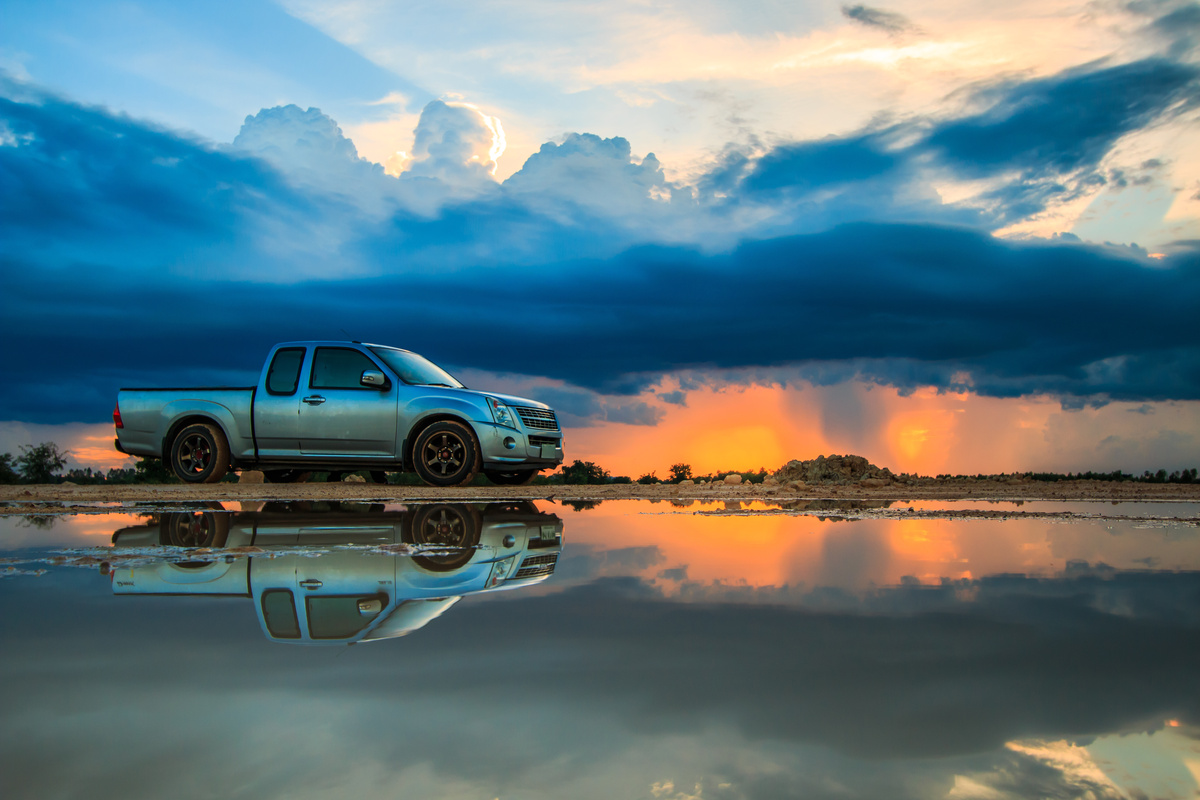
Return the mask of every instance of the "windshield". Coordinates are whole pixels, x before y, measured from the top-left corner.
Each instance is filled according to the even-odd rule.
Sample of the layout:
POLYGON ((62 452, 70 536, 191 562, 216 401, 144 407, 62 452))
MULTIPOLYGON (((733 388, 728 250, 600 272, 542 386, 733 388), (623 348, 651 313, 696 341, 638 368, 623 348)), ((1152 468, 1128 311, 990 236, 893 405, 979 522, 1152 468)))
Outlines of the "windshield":
POLYGON ((373 346, 368 348, 375 354, 406 383, 420 385, 443 386, 454 388, 465 388, 465 386, 447 372, 423 357, 414 353, 385 347, 373 346))

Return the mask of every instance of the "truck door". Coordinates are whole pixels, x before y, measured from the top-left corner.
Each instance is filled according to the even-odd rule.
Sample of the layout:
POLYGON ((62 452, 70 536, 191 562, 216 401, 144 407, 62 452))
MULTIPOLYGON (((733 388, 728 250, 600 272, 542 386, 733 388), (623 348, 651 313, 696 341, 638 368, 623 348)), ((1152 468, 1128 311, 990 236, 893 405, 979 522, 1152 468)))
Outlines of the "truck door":
POLYGON ((308 388, 301 392, 299 411, 301 452, 306 455, 337 455, 378 457, 382 459, 394 459, 396 455, 397 407, 397 389, 394 383, 384 388, 361 385, 361 377, 365 370, 383 371, 381 367, 360 351, 351 348, 331 347, 317 347, 313 356, 308 388))
POLYGON ((255 543, 268 549, 290 547, 268 559, 254 559, 251 581, 261 623, 268 638, 295 642, 334 644, 355 641, 390 612, 396 601, 395 578, 397 556, 385 549, 377 552, 372 549, 401 542, 397 522, 372 520, 366 515, 361 525, 347 525, 343 518, 335 525, 299 516, 295 522, 280 520, 259 528, 255 543))
POLYGON ((280 348, 276 351, 268 368, 265 384, 256 392, 253 409, 255 438, 260 457, 294 457, 300 453, 299 419, 300 398, 299 393, 299 379, 306 352, 304 347, 280 348))

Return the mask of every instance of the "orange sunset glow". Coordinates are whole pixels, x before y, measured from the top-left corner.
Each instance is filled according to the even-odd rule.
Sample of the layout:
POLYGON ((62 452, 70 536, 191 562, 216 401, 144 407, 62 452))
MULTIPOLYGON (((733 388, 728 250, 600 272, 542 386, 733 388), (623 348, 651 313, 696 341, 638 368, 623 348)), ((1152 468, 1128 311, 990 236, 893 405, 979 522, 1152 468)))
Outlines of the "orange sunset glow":
MULTIPOLYGON (((642 577, 653 581, 664 570, 686 569, 686 581, 717 585, 759 587, 800 586, 831 586, 853 591, 898 584, 905 578, 936 586, 944 579, 955 580, 1007 574, 1049 577, 1067 568, 1066 554, 1119 569, 1139 569, 1149 555, 1165 569, 1194 569, 1200 566, 1200 539, 1193 536, 1096 536, 1109 523, 1097 522, 1057 525, 1042 519, 1000 520, 898 519, 823 520, 815 516, 774 515, 750 516, 705 515, 694 512, 723 510, 723 503, 688 503, 680 507, 666 502, 609 502, 578 512, 567 506, 549 508, 564 518, 565 534, 571 546, 594 548, 601 553, 639 547, 653 541, 657 557, 642 570, 642 577)), ((746 509, 765 509, 762 503, 748 503, 746 509)), ((618 572, 627 573, 630 565, 621 561, 618 572)))
POLYGON ((685 406, 660 403, 651 392, 641 398, 660 407, 665 415, 657 426, 607 424, 567 430, 568 459, 593 460, 612 473, 636 477, 652 470, 662 479, 673 463, 689 463, 697 475, 723 470, 774 470, 791 459, 808 459, 820 454, 855 453, 894 471, 934 475, 1037 471, 1132 470, 1185 467, 1188 446, 1200 424, 1200 402, 1143 404, 1114 403, 1098 408, 1067 410, 1051 398, 995 398, 926 388, 904 396, 894 388, 847 382, 833 387, 764 387, 697 389, 687 393, 685 406), (1170 436, 1159 436, 1151 447, 1144 434, 1148 424, 1178 432, 1174 452, 1170 436))

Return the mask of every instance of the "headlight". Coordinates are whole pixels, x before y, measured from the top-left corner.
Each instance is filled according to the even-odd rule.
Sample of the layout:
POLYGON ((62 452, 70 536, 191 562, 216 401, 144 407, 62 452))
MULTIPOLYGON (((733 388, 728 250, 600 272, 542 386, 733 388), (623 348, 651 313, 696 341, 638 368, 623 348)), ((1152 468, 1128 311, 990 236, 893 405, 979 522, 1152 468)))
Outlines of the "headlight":
POLYGON ((511 556, 510 557, 494 563, 485 588, 494 588, 504 583, 515 561, 515 557, 511 556))
POLYGON ((515 413, 507 406, 495 398, 487 397, 488 404, 492 414, 494 421, 498 424, 513 428, 517 428, 517 419, 515 413))

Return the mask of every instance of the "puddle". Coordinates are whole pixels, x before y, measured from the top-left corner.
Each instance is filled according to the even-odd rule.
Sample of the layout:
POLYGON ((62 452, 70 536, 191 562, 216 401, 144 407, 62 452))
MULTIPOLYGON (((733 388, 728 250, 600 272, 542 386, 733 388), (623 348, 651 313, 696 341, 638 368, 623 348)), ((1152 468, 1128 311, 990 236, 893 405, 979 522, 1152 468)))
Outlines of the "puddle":
POLYGON ((562 504, 540 501, 502 504, 255 503, 240 507, 144 507, 93 514, 0 518, 0 703, 0 765, 7 797, 76 796, 119 785, 122 796, 326 797, 336 795, 553 798, 966 797, 1196 797, 1200 754, 1200 536, 1196 504, 921 502, 795 509, 764 504, 614 502, 562 504))

